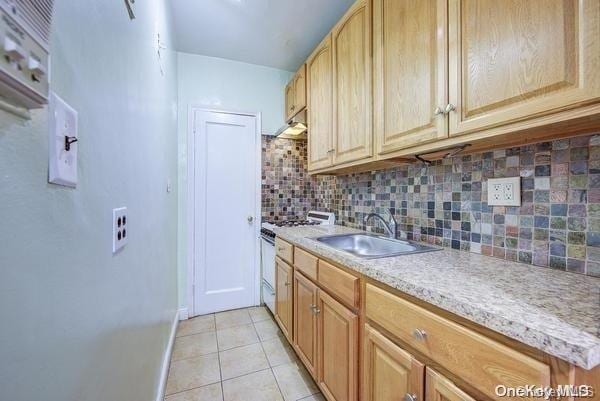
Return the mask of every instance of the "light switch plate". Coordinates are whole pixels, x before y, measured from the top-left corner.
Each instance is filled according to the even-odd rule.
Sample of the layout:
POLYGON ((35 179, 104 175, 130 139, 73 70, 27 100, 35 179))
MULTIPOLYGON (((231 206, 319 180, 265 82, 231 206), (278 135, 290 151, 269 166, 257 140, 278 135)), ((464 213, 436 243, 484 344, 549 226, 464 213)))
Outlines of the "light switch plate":
POLYGON ((488 205, 495 206, 521 206, 521 198, 520 177, 507 177, 505 178, 491 178, 487 180, 488 200, 488 205))
POLYGON ((127 215, 127 209, 128 208, 124 207, 113 209, 113 213, 112 248, 113 253, 115 253, 121 249, 127 244, 129 236, 129 223, 127 215))
POLYGON ((78 179, 77 174, 77 167, 78 145, 76 141, 78 137, 78 116, 76 111, 57 95, 51 92, 49 102, 49 125, 48 129, 49 141, 49 182, 65 186, 75 187, 78 179), (68 151, 65 141, 65 137, 70 137, 69 142, 68 151))

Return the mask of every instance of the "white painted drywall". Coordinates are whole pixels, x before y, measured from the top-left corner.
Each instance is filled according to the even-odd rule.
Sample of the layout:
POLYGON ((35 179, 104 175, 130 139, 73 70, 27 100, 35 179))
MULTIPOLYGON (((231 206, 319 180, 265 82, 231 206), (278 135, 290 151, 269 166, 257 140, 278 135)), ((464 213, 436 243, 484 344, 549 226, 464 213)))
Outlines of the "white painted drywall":
POLYGON ((186 240, 188 219, 187 212, 187 147, 188 107, 192 105, 213 109, 221 109, 231 111, 260 112, 262 121, 262 134, 272 134, 284 124, 284 92, 285 86, 293 74, 287 71, 229 60, 178 52, 178 100, 179 108, 178 129, 179 151, 179 186, 178 265, 178 294, 180 308, 186 308, 187 269, 186 265, 187 245, 186 240))
POLYGON ((35 111, 32 121, 23 121, 9 114, 0 113, 0 323, 0 400, 20 401, 154 401, 158 377, 172 322, 177 307, 176 268, 177 205, 176 188, 169 195, 166 191, 167 178, 175 183, 177 174, 176 77, 176 55, 171 51, 163 49, 164 77, 160 72, 156 54, 156 30, 167 47, 171 47, 170 25, 166 0, 136 2, 137 18, 130 22, 123 1, 90 0, 86 1, 56 0, 51 45, 52 88, 79 112, 79 182, 76 190, 47 184, 48 147, 45 110, 35 111), (111 208, 127 205, 129 213, 129 243, 118 255, 111 253, 111 208))

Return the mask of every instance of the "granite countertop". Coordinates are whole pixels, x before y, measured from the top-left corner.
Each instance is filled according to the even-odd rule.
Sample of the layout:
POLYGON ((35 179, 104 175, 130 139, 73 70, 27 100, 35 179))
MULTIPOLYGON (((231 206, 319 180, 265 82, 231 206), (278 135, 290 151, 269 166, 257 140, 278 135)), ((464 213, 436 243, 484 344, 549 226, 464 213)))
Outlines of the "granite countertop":
POLYGON ((274 228, 275 234, 283 239, 394 288, 549 354, 586 369, 591 369, 600 364, 600 279, 592 277, 523 264, 463 251, 444 249, 440 251, 366 260, 332 248, 313 239, 319 236, 363 231, 337 226, 287 227, 274 228))

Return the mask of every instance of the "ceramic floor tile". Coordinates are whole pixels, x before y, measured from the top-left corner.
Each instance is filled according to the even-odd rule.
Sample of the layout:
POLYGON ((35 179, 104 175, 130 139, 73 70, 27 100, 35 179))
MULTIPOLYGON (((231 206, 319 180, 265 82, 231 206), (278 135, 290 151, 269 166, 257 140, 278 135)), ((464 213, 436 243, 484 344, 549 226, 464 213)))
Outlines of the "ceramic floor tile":
POLYGON ((167 395, 203 386, 214 383, 219 382, 221 378, 219 364, 218 353, 171 362, 167 381, 166 394, 167 395))
POLYGON ((179 322, 176 335, 178 337, 193 334, 201 333, 216 330, 215 325, 215 318, 213 314, 201 316, 179 322))
POLYGON ((235 348, 225 351, 220 352, 219 354, 222 378, 224 380, 263 370, 270 367, 262 347, 260 343, 259 343, 249 345, 235 348))
POLYGON ((218 347, 221 351, 236 347, 247 345, 259 342, 259 340, 253 324, 247 324, 249 325, 237 326, 217 331, 217 335, 218 347))
POLYGON ((283 335, 276 323, 272 320, 266 320, 259 322, 255 323, 256 330, 260 339, 260 341, 264 341, 272 339, 277 337, 283 335))
POLYGON ((221 383, 217 383, 191 390, 186 391, 168 396, 165 397, 165 401, 223 401, 221 383))
POLYGON ((272 320, 272 317, 270 313, 265 306, 261 306, 260 307, 250 308, 248 311, 253 322, 258 322, 266 320, 272 320))
POLYGON ((223 381, 223 389, 224 401, 282 401, 283 399, 272 371, 269 369, 232 379, 223 381))
POLYGON ((215 314, 216 324, 216 329, 219 330, 231 327, 243 325, 247 324, 252 323, 248 309, 239 309, 223 312, 217 313, 215 314))
POLYGON ((313 395, 301 399, 298 401, 326 401, 325 397, 320 393, 313 395))
POLYGON ((313 380, 302 364, 298 362, 299 363, 290 363, 277 366, 272 369, 280 389, 284 397, 285 401, 295 401, 313 394, 317 394, 319 391, 313 380))
POLYGON ((272 367, 288 363, 297 361, 297 357, 291 346, 289 344, 286 339, 280 336, 274 338, 266 341, 262 343, 263 348, 270 365, 272 367))
POLYGON ((207 332, 205 333, 195 334, 176 338, 171 358, 172 361, 209 354, 212 353, 217 352, 216 332, 207 332))

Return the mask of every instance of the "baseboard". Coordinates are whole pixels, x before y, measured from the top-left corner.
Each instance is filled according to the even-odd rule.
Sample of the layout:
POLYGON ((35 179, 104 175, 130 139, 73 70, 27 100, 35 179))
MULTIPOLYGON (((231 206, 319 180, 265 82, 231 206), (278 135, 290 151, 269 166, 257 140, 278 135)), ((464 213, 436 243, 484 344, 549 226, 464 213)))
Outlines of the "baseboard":
POLYGON ((178 312, 179 316, 179 320, 186 320, 189 318, 188 309, 189 308, 180 308, 178 312))
POLYGON ((167 346, 164 354, 162 366, 158 384, 157 395, 156 401, 163 401, 165 393, 168 374, 171 356, 176 333, 177 327, 179 320, 179 311, 176 311, 172 324, 169 338, 167 346))

